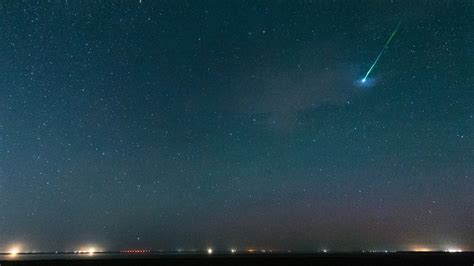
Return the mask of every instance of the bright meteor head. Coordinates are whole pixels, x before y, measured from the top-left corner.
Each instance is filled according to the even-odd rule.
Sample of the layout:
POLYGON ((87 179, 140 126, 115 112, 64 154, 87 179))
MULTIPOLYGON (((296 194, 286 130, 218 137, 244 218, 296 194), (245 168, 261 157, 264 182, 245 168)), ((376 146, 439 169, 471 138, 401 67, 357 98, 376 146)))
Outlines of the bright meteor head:
POLYGON ((357 79, 354 83, 354 84, 356 87, 363 88, 369 88, 374 86, 376 82, 375 80, 369 77, 363 77, 365 78, 357 79))

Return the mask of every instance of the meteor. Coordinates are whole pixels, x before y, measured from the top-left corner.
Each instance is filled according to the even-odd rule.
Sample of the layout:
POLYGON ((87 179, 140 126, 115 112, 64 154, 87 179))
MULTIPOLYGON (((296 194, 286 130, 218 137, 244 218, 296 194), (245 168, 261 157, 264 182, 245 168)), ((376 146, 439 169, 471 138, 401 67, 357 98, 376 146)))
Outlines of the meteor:
POLYGON ((398 30, 401 23, 401 21, 399 21, 399 22, 395 29, 391 34, 389 38, 377 56, 374 62, 369 69, 364 77, 361 81, 363 83, 365 83, 366 82, 369 75, 379 60, 381 56, 388 46, 392 39, 394 37, 398 30))

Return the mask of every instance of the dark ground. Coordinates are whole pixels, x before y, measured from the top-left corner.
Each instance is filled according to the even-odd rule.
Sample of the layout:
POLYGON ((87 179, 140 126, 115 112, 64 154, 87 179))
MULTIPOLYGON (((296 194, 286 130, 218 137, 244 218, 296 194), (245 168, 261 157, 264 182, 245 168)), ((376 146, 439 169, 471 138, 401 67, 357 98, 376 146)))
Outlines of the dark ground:
POLYGON ((314 254, 282 254, 254 255, 243 254, 231 255, 199 255, 155 256, 130 256, 118 259, 98 259, 90 258, 63 260, 65 259, 10 261, 0 261, 0 266, 35 265, 39 266, 48 265, 115 265, 225 265, 461 265, 474 266, 474 253, 470 252, 458 253, 441 253, 379 253, 375 254, 361 253, 314 254))

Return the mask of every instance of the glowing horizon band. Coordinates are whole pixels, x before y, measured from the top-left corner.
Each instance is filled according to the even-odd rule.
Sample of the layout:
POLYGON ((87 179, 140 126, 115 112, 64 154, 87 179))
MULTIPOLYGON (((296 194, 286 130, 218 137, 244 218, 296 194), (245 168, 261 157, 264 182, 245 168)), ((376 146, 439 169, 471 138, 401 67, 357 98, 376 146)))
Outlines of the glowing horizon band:
POLYGON ((395 35, 397 32, 401 23, 401 21, 400 21, 395 29, 392 33, 382 49, 376 58, 374 62, 370 68, 369 69, 365 76, 362 80, 362 82, 365 82, 368 76, 375 66, 381 57, 381 56, 385 50, 388 46, 392 39, 395 35))

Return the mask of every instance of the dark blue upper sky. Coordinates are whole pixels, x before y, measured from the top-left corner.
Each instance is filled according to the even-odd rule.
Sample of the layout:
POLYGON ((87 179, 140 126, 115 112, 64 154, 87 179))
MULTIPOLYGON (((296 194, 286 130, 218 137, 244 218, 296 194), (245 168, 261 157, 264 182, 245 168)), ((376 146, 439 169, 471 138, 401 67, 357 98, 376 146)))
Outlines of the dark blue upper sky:
POLYGON ((474 36, 473 25, 474 3, 467 1, 123 1, 9 1, 0 3, 0 252, 15 244, 34 250, 62 250, 92 244, 105 249, 140 248, 160 249, 251 248, 309 250, 332 249, 407 249, 417 244, 442 249, 451 246, 474 249, 474 36), (402 24, 373 69, 366 84, 360 82, 400 20, 402 24))

